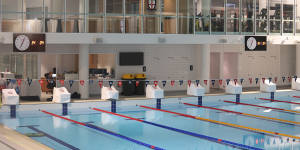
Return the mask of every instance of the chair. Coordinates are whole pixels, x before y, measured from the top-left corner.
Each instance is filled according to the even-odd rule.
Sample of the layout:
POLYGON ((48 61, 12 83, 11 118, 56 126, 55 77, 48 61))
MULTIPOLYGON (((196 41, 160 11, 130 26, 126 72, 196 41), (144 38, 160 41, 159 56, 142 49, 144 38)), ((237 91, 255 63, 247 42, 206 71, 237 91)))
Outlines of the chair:
POLYGON ((101 90, 101 99, 107 100, 110 99, 117 99, 115 100, 119 99, 119 91, 117 90, 116 89, 113 85, 110 89, 110 87, 103 87, 101 90))
POLYGON ((5 105, 15 105, 19 104, 19 96, 16 92, 15 89, 2 89, 2 103, 5 105))
POLYGON ((269 79, 265 79, 264 83, 262 79, 261 78, 260 85, 260 91, 263 92, 276 92, 276 84, 272 82, 269 81, 269 79))
POLYGON ((297 78, 296 81, 293 77, 292 82, 292 89, 294 90, 298 90, 299 92, 300 88, 300 78, 297 78))
POLYGON ((159 87, 160 86, 147 85, 146 90, 146 98, 164 98, 164 90, 159 87))
POLYGON ((53 98, 52 102, 59 103, 70 103, 71 99, 71 95, 65 87, 62 87, 58 88, 54 87, 53 92, 53 98))
POLYGON ((231 94, 241 94, 242 92, 242 86, 240 84, 233 82, 235 81, 231 81, 227 84, 229 85, 226 85, 225 90, 226 93, 231 94))
POLYGON ((190 86, 187 87, 187 95, 196 96, 204 96, 205 92, 205 88, 203 87, 199 84, 198 86, 193 83, 191 83, 190 86))

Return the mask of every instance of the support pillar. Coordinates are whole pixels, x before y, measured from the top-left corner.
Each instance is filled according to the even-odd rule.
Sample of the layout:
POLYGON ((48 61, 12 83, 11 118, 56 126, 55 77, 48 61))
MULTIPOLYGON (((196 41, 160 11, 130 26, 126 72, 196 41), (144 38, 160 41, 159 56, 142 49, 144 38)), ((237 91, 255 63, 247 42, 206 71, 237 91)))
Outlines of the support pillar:
POLYGON ((297 77, 300 77, 300 45, 297 45, 296 48, 296 73, 297 77))
POLYGON ((80 85, 80 82, 78 82, 79 88, 79 92, 81 96, 81 99, 88 99, 89 97, 89 82, 88 84, 89 76, 89 45, 79 45, 79 66, 78 71, 79 69, 79 80, 84 80, 84 86, 80 85))
POLYGON ((209 93, 210 91, 210 45, 208 44, 203 44, 196 50, 199 51, 199 52, 197 56, 198 60, 198 73, 200 81, 202 84, 206 89, 206 93, 209 93), (207 87, 204 83, 204 80, 207 80, 207 87))

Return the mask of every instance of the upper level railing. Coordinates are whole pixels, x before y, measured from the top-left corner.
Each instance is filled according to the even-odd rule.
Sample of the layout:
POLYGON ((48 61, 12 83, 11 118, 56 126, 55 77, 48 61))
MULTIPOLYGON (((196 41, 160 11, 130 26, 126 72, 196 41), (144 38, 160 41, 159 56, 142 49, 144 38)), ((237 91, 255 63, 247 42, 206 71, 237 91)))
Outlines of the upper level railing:
POLYGON ((1 21, 1 32, 28 32, 32 33, 49 32, 82 33, 124 33, 147 34, 207 34, 218 35, 222 34, 239 35, 273 35, 295 35, 300 32, 300 9, 299 0, 1 0, 1 13, 0 17, 1 21))

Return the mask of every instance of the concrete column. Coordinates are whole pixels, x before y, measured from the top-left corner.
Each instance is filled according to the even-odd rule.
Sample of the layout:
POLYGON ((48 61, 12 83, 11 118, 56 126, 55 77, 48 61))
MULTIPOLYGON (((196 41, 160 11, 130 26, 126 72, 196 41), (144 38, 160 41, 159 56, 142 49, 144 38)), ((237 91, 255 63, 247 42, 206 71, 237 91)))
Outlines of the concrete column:
POLYGON ((296 74, 299 78, 300 76, 300 45, 297 45, 296 48, 296 74))
POLYGON ((197 54, 198 62, 197 60, 198 64, 197 66, 198 70, 198 77, 202 85, 204 86, 204 80, 208 80, 207 86, 204 88, 206 88, 206 92, 209 93, 210 89, 210 45, 208 44, 204 44, 197 47, 198 56, 197 54))
POLYGON ((79 45, 79 69, 78 67, 79 73, 79 80, 84 80, 84 86, 80 85, 80 82, 78 82, 79 86, 79 92, 81 95, 81 99, 88 99, 89 97, 89 85, 88 81, 89 77, 89 45, 79 45))

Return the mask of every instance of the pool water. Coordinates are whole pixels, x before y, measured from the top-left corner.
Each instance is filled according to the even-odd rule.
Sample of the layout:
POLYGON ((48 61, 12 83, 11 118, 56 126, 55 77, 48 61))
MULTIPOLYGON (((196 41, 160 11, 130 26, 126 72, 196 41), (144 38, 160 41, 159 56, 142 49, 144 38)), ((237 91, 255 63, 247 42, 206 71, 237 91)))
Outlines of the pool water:
MULTIPOLYGON (((137 150, 150 149, 146 147, 115 136, 111 135, 55 117, 45 114, 39 111, 31 111, 33 112, 18 113, 17 118, 12 119, 6 114, 0 114, 0 123, 1 123, 23 134, 30 133, 37 133, 38 130, 50 136, 34 137, 32 138, 54 149, 62 150, 69 149, 104 150, 137 150), (53 137, 64 143, 63 144, 48 137, 53 137)), ((226 145, 219 142, 215 142, 180 133, 132 120, 109 114, 103 113, 87 108, 81 109, 71 109, 66 117, 78 121, 91 124, 133 139, 161 148, 171 150, 224 150, 237 149, 239 148, 226 145)), ((300 140, 296 140, 286 137, 269 135, 207 122, 202 121, 164 112, 141 108, 137 106, 133 106, 120 109, 117 108, 117 113, 159 124, 225 140, 254 147, 263 149, 286 150, 300 150, 300 140)), ((300 136, 300 126, 288 124, 244 116, 230 113, 184 105, 185 104, 163 104, 162 109, 219 121, 282 133, 296 136, 300 136)), ((229 105, 223 102, 214 104, 219 108, 252 114, 300 122, 300 114, 296 114, 281 112, 273 110, 269 111, 265 111, 266 109, 240 105, 229 105)), ((292 104, 254 100, 243 100, 240 102, 293 110, 297 110, 299 106, 292 104)), ((99 108, 110 111, 110 108, 106 107, 94 106, 95 108, 99 108)), ((60 115, 62 114, 61 110, 50 111, 51 112, 60 115)), ((282 100, 296 100, 291 98, 282 98, 282 100)), ((148 107, 155 107, 154 104, 148 107)), ((193 104, 197 104, 196 99, 193 104)))

